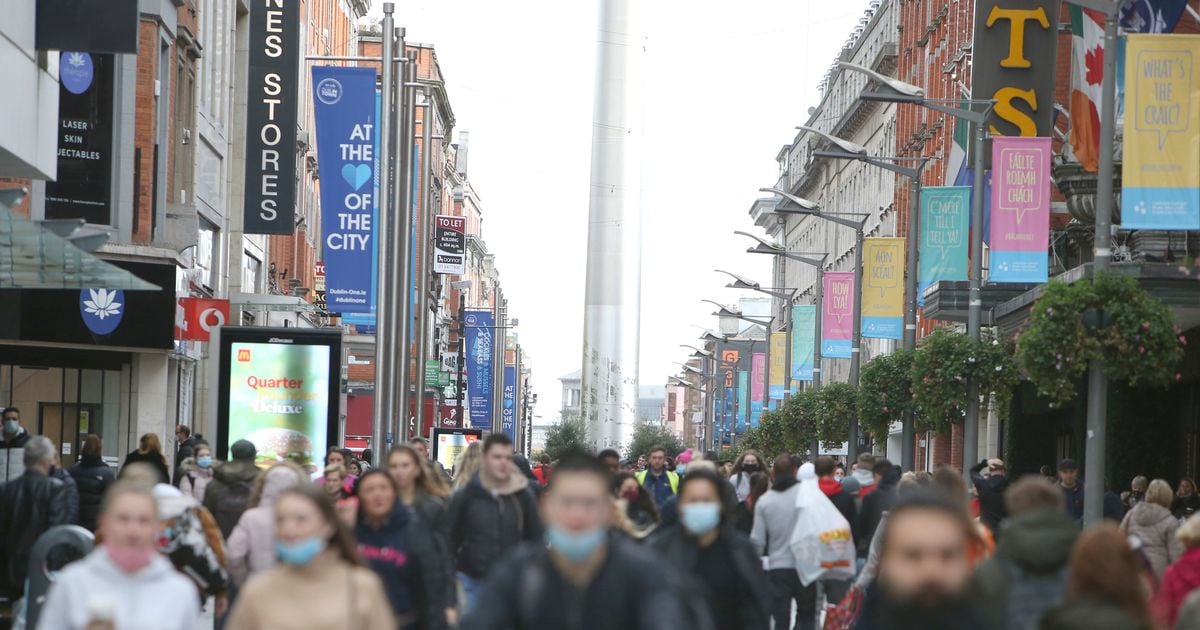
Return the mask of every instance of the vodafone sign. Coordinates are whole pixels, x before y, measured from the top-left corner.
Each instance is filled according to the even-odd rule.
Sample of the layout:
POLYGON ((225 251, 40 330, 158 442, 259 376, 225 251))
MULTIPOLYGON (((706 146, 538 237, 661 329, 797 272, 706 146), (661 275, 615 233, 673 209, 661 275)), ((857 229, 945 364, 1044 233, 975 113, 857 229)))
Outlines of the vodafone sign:
POLYGON ((195 298, 177 298, 175 338, 179 340, 198 341, 209 341, 212 331, 228 322, 230 311, 229 300, 220 299, 195 298))

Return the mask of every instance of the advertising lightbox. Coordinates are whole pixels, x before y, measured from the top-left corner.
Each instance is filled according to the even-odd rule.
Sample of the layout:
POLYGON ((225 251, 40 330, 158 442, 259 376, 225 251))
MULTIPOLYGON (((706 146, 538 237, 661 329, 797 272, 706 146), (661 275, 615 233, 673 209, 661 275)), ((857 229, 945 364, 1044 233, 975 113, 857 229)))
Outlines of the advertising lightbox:
POLYGON ((432 432, 433 454, 433 459, 441 464, 447 470, 453 470, 460 456, 472 442, 482 439, 483 430, 479 429, 452 429, 434 428, 432 432))
POLYGON ((220 331, 218 410, 218 452, 229 460, 231 444, 243 438, 253 443, 257 451, 256 463, 263 468, 285 460, 293 461, 311 472, 316 472, 330 444, 341 444, 338 433, 341 353, 341 332, 336 330, 247 327, 223 327, 220 331))

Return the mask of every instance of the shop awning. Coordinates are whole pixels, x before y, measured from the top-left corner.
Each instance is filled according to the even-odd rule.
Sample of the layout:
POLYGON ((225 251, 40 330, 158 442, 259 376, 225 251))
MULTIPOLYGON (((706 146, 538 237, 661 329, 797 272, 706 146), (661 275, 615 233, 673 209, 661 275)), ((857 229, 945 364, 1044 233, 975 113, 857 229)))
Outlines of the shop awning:
MULTIPOLYGON (((86 252, 71 241, 38 224, 15 213, 10 209, 25 195, 22 189, 0 190, 0 289, 73 289, 100 288, 130 290, 157 291, 161 288, 86 252)), ((95 240, 95 235, 87 231, 80 244, 89 245, 95 240)))

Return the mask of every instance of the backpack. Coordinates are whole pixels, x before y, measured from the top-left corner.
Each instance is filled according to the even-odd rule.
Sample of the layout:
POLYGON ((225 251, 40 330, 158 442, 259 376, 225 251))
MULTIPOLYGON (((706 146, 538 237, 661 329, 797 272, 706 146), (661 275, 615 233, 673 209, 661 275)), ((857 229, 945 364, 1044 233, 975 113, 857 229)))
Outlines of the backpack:
POLYGON ((219 493, 209 508, 217 522, 225 538, 229 537, 241 516, 248 508, 252 491, 251 483, 244 481, 239 481, 225 487, 223 492, 219 493))
POLYGON ((164 522, 163 536, 165 540, 161 544, 161 551, 172 563, 176 569, 193 580, 205 595, 215 595, 224 591, 228 588, 229 576, 218 560, 215 552, 209 544, 198 511, 200 507, 186 509, 178 517, 164 522))
POLYGON ((1030 573, 1010 559, 999 559, 1009 578, 1009 582, 1005 616, 1007 621, 1006 626, 1007 630, 1035 630, 1044 614, 1059 604, 1063 599, 1067 579, 1067 568, 1064 564, 1058 571, 1042 574, 1030 573))

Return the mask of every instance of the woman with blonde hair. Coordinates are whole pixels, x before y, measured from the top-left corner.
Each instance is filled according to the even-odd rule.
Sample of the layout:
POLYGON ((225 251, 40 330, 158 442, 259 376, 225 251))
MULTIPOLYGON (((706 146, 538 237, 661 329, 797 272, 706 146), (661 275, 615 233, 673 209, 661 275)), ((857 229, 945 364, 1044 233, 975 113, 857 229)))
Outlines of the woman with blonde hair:
POLYGON ((453 491, 457 491, 467 486, 482 466, 483 448, 483 440, 477 440, 470 443, 467 448, 463 451, 455 463, 454 474, 453 491))
POLYGON ((140 462, 146 463, 154 467, 159 476, 159 483, 170 483, 170 474, 158 435, 154 433, 146 433, 140 437, 138 448, 127 455, 119 477, 122 477, 130 464, 140 462))
POLYGON ((1142 544, 1142 550, 1150 563, 1156 581, 1162 581, 1167 566, 1178 560, 1183 554, 1183 544, 1175 537, 1180 524, 1170 510, 1174 495, 1170 486, 1165 480, 1156 479, 1150 483, 1143 500, 1137 503, 1126 515, 1121 524, 1121 530, 1131 536, 1137 537, 1142 544))

